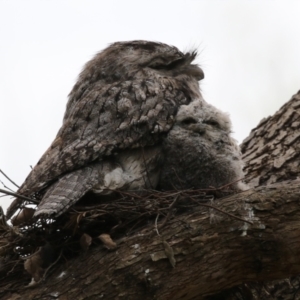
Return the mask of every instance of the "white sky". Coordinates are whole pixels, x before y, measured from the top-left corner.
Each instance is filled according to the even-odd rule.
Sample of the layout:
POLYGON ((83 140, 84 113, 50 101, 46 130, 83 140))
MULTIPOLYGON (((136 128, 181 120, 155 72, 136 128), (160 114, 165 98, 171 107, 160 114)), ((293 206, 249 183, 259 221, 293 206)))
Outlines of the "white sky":
MULTIPOLYGON (((97 52, 114 41, 140 39, 159 41, 177 46, 181 51, 197 46, 200 54, 198 60, 206 75, 201 87, 206 101, 229 113, 233 123, 234 136, 240 143, 262 118, 274 113, 300 89, 300 1, 237 0, 159 1, 141 1, 43 0, 0 0, 0 168, 20 185, 30 171, 30 165, 34 165, 51 143, 60 127, 68 95, 83 65, 97 52)), ((6 197, 0 199, 0 205, 6 207, 10 200, 6 197)), ((0 179, 9 185, 1 174, 0 179)))

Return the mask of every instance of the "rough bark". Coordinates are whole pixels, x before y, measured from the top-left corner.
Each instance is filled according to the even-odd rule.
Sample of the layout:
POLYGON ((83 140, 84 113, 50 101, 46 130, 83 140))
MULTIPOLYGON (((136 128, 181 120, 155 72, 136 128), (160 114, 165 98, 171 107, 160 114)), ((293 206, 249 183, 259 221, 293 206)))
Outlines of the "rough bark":
MULTIPOLYGON (((264 119, 252 130, 250 134, 243 142, 241 146, 245 163, 246 180, 249 185, 253 187, 270 184, 299 177, 300 169, 300 91, 292 97, 292 99, 282 106, 274 115, 264 119)), ((281 280, 271 281, 259 282, 246 283, 235 288, 219 294, 214 299, 300 299, 300 276, 296 276, 281 280)))
MULTIPOLYGON (((73 259, 65 262, 35 288, 23 288, 30 280, 30 276, 21 271, 19 278, 12 279, 7 283, 0 283, 0 299, 165 299, 201 299, 207 296, 244 282, 278 279, 300 273, 300 209, 299 205, 300 191, 300 181, 295 181, 246 191, 219 201, 215 204, 220 209, 247 220, 253 224, 246 223, 222 213, 213 211, 206 207, 201 207, 193 212, 177 216, 167 222, 157 234, 154 223, 140 230, 136 235, 118 240, 118 250, 108 251, 102 246, 95 246, 73 259), (209 221, 217 219, 217 223, 213 224, 209 221)), ((164 221, 158 219, 158 228, 164 221)))
POLYGON ((269 184, 289 179, 295 179, 300 173, 300 90, 292 99, 282 106, 274 115, 262 120, 256 128, 252 129, 251 133, 243 142, 241 146, 243 154, 243 159, 245 163, 245 171, 248 184, 252 187, 269 184))

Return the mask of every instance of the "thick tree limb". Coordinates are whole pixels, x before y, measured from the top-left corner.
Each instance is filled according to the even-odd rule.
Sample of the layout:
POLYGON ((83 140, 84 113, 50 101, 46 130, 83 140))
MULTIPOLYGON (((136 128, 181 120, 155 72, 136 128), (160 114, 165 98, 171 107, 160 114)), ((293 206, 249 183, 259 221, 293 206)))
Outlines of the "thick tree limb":
POLYGON ((30 278, 25 272, 7 284, 0 283, 0 299, 158 299, 200 299, 245 282, 270 280, 289 277, 300 273, 300 181, 294 181, 255 189, 231 196, 217 202, 217 207, 237 216, 245 218, 253 223, 253 225, 231 218, 226 215, 213 211, 219 219, 218 223, 212 225, 209 219, 214 219, 206 207, 201 207, 192 213, 177 216, 169 219, 165 225, 159 228, 160 237, 156 233, 154 223, 142 229, 136 235, 117 240, 118 250, 109 251, 98 245, 77 257, 64 263, 42 283, 33 288, 24 288, 24 284, 29 284, 30 278))
POLYGON ((264 119, 253 129, 250 134, 243 142, 241 146, 245 168, 247 183, 252 187, 270 184, 281 181, 291 179, 295 179, 300 173, 300 163, 299 165, 300 156, 300 90, 293 96, 291 100, 284 104, 274 115, 264 119))

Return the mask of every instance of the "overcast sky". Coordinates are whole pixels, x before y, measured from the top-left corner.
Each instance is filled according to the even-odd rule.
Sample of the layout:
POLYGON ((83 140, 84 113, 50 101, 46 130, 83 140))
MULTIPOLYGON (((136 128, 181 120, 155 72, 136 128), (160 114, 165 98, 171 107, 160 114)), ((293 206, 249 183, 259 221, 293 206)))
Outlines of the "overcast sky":
MULTIPOLYGON (((300 89, 300 1, 283 0, 279 1, 211 0, 185 1, 138 1, 40 0, 0 0, 0 127, 1 131, 0 154, 0 168, 19 184, 23 182, 28 173, 51 143, 60 127, 68 95, 83 65, 97 52, 114 41, 141 39, 158 41, 174 45, 185 51, 195 47, 199 49, 198 61, 205 73, 205 78, 201 86, 204 98, 210 103, 230 114, 233 124, 234 137, 240 142, 247 137, 250 131, 261 119, 274 113, 300 89)), ((0 199, 0 204, 6 207, 10 200, 6 197, 0 199)), ((0 179, 6 184, 12 187, 0 173, 0 179)))

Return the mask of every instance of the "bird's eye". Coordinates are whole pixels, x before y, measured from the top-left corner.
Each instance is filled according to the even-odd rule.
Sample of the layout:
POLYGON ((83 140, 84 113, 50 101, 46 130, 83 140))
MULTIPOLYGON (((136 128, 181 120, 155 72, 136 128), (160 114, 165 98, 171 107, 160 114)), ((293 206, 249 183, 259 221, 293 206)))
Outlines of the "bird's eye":
POLYGON ((161 59, 156 59, 156 60, 149 62, 151 63, 147 66, 153 69, 159 70, 161 69, 165 69, 167 64, 167 62, 165 62, 161 59))
POLYGON ((196 124, 197 122, 197 120, 191 117, 187 117, 189 118, 185 118, 185 119, 180 122, 185 125, 196 124))
POLYGON ((219 123, 213 120, 207 120, 205 121, 202 122, 204 123, 212 126, 219 127, 219 123))
POLYGON ((156 62, 156 63, 151 64, 149 67, 153 69, 159 70, 164 68, 165 66, 161 63, 156 62))

